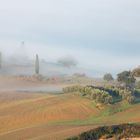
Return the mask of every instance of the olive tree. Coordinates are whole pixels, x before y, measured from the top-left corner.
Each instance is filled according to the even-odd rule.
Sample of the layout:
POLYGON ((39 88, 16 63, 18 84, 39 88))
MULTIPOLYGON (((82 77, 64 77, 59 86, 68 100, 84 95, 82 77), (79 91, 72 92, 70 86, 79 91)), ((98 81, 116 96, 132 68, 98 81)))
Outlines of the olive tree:
POLYGON ((140 77, 140 67, 137 68, 132 71, 133 76, 138 77, 140 77))

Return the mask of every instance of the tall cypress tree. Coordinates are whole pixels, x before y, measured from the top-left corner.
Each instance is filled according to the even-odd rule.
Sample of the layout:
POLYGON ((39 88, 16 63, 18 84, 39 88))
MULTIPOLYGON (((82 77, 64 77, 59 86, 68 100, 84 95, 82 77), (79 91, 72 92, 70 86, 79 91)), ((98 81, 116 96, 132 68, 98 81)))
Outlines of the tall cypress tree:
POLYGON ((0 70, 2 67, 2 53, 0 51, 0 70))
POLYGON ((39 58, 38 54, 36 54, 35 67, 35 72, 38 76, 39 72, 39 58))

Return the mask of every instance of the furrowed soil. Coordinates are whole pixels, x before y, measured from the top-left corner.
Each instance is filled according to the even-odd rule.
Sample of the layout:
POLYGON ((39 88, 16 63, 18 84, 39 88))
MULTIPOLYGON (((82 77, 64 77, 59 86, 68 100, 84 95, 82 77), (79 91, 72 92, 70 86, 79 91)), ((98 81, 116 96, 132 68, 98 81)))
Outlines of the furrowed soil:
POLYGON ((86 126, 75 126, 63 125, 63 123, 60 125, 52 125, 52 123, 60 121, 67 121, 84 119, 95 114, 98 110, 92 107, 87 99, 83 99, 79 97, 69 95, 55 94, 51 94, 47 91, 48 87, 54 92, 59 89, 62 89, 63 85, 49 85, 43 82, 37 81, 33 79, 35 78, 18 77, 4 76, 0 76, 0 140, 16 140, 23 139, 21 140, 34 139, 62 139, 66 137, 74 135, 84 131, 88 130, 94 126, 90 126, 92 125, 86 126), (43 94, 41 90, 41 89, 43 89, 43 94))
POLYGON ((4 140, 9 138, 12 139, 30 139, 39 137, 39 139, 43 139, 43 137, 52 139, 51 138, 53 135, 53 139, 63 138, 63 136, 71 135, 84 131, 88 129, 93 128, 93 126, 78 126, 56 125, 51 125, 51 123, 59 121, 64 121, 77 120, 84 119, 88 117, 96 114, 98 110, 95 108, 90 107, 90 103, 87 99, 83 99, 79 97, 68 95, 57 95, 59 96, 54 95, 38 94, 10 93, 1 93, 0 96, 0 139, 4 140))

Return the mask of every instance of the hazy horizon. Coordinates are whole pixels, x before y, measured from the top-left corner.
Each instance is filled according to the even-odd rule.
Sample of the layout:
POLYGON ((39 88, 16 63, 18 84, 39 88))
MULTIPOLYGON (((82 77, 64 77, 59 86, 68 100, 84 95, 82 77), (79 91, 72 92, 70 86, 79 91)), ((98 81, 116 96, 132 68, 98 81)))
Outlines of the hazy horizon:
POLYGON ((78 66, 88 69, 98 71, 101 73, 110 72, 116 74, 121 71, 127 69, 127 70, 131 69, 140 65, 139 61, 140 59, 139 52, 140 54, 140 43, 139 39, 140 35, 140 29, 139 25, 140 21, 139 10, 140 1, 136 0, 135 1, 129 0, 119 1, 111 0, 94 0, 96 1, 88 0, 87 1, 81 0, 73 1, 75 0, 59 0, 61 1, 54 0, 50 1, 46 0, 34 1, 33 0, 27 1, 28 0, 20 1, 16 0, 10 1, 11 0, 6 0, 1 2, 0 9, 0 16, 1 20, 0 27, 0 49, 6 57, 16 54, 18 56, 25 55, 30 58, 33 59, 36 53, 39 53, 40 58, 45 59, 50 62, 56 62, 59 58, 67 56, 74 57, 78 62, 78 66), (25 41, 25 50, 19 49, 22 41, 25 41))

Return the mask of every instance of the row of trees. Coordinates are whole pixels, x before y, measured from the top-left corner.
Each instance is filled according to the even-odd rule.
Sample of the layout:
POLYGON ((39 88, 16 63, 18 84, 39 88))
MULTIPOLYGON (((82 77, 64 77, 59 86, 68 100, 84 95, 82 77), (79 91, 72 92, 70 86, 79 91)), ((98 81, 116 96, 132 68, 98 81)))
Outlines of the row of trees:
MULTIPOLYGON (((134 103, 136 99, 136 97, 134 95, 136 85, 137 87, 139 86, 137 81, 137 84, 136 81, 136 77, 140 77, 140 67, 137 68, 131 71, 124 71, 118 74, 117 76, 117 80, 120 84, 121 85, 119 86, 124 88, 124 90, 121 90, 119 89, 118 93, 121 95, 122 99, 126 100, 130 103, 134 103)), ((109 81, 110 81, 114 80, 111 74, 105 74, 104 76, 104 80, 109 81)))
MULTIPOLYGON (((134 74, 133 72, 129 71, 124 71, 120 73, 117 75, 117 81, 121 83, 124 83, 127 87, 128 85, 128 87, 133 85, 135 83, 136 79, 135 80, 135 75, 138 75, 137 71, 133 71, 136 73, 134 74)), ((108 73, 104 75, 103 79, 106 81, 113 81, 114 80, 113 76, 109 73, 108 73)))
POLYGON ((122 95, 123 99, 125 99, 130 103, 131 103, 135 102, 136 98, 135 95, 138 94, 136 95, 140 96, 138 89, 140 89, 140 80, 139 82, 140 76, 140 67, 136 68, 131 71, 124 71, 118 74, 117 76, 117 80, 120 84, 120 87, 122 87, 125 89, 119 93, 122 95), (137 79, 139 80, 136 80, 137 79))
MULTIPOLYGON (((137 68, 131 71, 124 71, 118 74, 117 76, 117 80, 121 85, 122 86, 128 89, 133 90, 136 84, 136 78, 140 78, 140 67, 137 68)), ((113 81, 114 80, 113 76, 109 73, 108 73, 104 75, 103 79, 106 81, 113 81)))
POLYGON ((103 90, 101 90, 99 89, 86 86, 87 87, 81 86, 70 86, 72 87, 67 87, 63 89, 64 93, 70 93, 74 92, 81 95, 82 96, 84 96, 96 101, 98 103, 109 104, 113 103, 113 99, 112 96, 109 95, 109 93, 103 90))
POLYGON ((135 96, 135 92, 139 92, 137 91, 133 91, 126 89, 114 87, 101 87, 85 86, 86 87, 82 86, 69 86, 71 87, 67 87, 63 89, 64 93, 72 93, 72 92, 77 94, 81 94, 79 95, 84 96, 96 101, 97 103, 110 104, 111 104, 119 100, 122 101, 120 100, 125 100, 129 103, 131 104, 135 103, 136 98, 135 96))
POLYGON ((131 103, 135 103, 136 97, 136 96, 140 96, 140 92, 137 90, 132 91, 125 88, 117 87, 111 86, 113 87, 96 87, 96 88, 107 92, 113 97, 114 101, 112 102, 115 102, 115 100, 118 101, 125 100, 129 102, 127 103, 133 104, 131 103))

